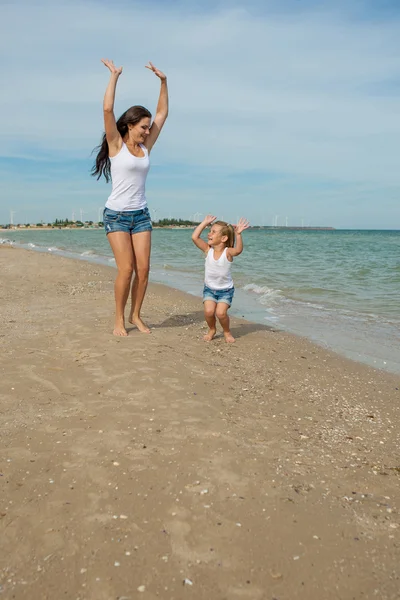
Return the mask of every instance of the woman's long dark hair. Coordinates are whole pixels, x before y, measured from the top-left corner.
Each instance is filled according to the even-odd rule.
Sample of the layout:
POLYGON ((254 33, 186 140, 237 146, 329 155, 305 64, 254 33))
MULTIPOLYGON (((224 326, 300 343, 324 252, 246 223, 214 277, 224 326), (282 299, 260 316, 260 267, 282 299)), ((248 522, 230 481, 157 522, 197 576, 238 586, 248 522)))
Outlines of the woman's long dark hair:
MULTIPOLYGON (((92 176, 97 176, 98 181, 103 174, 108 183, 111 178, 111 164, 109 156, 109 149, 105 132, 103 135, 101 144, 94 149, 93 152, 98 150, 94 166, 91 171, 92 176)), ((123 113, 116 123, 117 129, 123 139, 128 131, 128 124, 134 125, 141 121, 144 118, 151 118, 152 116, 150 112, 143 106, 133 106, 123 113)))

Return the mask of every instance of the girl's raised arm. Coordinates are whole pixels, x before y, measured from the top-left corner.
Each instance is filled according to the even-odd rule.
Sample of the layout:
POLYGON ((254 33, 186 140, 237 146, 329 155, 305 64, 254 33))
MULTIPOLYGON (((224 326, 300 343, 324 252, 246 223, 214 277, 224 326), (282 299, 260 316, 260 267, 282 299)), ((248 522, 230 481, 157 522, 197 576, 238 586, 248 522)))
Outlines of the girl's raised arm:
POLYGON ((215 221, 216 217, 212 215, 207 215, 203 221, 199 224, 193 232, 192 236, 192 240, 197 247, 204 252, 207 253, 209 249, 209 245, 200 237, 204 229, 214 221, 215 221))
POLYGON ((149 153, 157 140, 163 126, 167 118, 169 106, 168 95, 167 78, 165 74, 158 69, 150 62, 145 67, 149 69, 159 78, 161 83, 159 99, 154 120, 150 129, 150 133, 146 140, 145 145, 149 153))
POLYGON ((122 138, 117 129, 114 111, 115 92, 117 83, 122 71, 122 67, 116 68, 112 60, 102 59, 103 64, 110 70, 111 75, 105 94, 103 103, 104 121, 106 138, 109 148, 110 154, 113 155, 117 154, 120 150, 122 146, 122 138))
POLYGON ((236 242, 234 248, 227 248, 227 252, 232 258, 241 254, 243 250, 243 242, 241 234, 246 229, 250 227, 249 221, 244 218, 240 218, 237 224, 233 226, 235 230, 235 234, 236 242))

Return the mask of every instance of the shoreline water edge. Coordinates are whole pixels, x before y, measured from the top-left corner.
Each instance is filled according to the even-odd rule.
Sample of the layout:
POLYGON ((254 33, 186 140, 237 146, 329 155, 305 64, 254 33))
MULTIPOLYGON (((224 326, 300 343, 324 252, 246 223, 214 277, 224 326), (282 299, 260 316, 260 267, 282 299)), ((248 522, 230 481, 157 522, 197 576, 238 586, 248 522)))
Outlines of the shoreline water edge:
MULTIPOLYGON (((400 350, 398 342, 400 334, 400 304, 396 290, 400 281, 400 264, 396 263, 396 248, 400 253, 400 232, 390 232, 394 236, 385 236, 386 247, 382 251, 381 263, 373 258, 380 238, 373 235, 368 249, 368 237, 364 235, 349 244, 356 234, 342 235, 334 230, 325 234, 313 232, 270 234, 265 238, 260 231, 250 237, 250 247, 246 247, 247 241, 245 236, 245 252, 235 266, 236 297, 230 312, 254 322, 269 325, 307 338, 323 347, 332 349, 349 358, 395 373, 400 373, 400 350), (339 235, 343 239, 332 252, 336 255, 347 252, 350 256, 342 268, 340 260, 345 263, 345 258, 336 259, 339 266, 330 264, 331 256, 323 262, 315 255, 316 268, 324 275, 311 276, 313 261, 310 255, 314 249, 307 241, 312 240, 329 248, 339 235), (353 267, 350 262, 358 263, 351 254, 356 243, 362 246, 361 252, 372 255, 353 267), (283 256, 289 245, 304 255, 296 265, 293 256, 283 256), (389 249, 393 255, 392 262, 384 274, 381 268, 389 249), (269 263, 261 247, 261 259, 254 259, 260 252, 260 241, 264 243, 267 238, 269 263), (377 263, 374 270, 367 271, 373 262, 377 263), (293 261, 293 269, 288 268, 289 261, 293 261), (311 246, 304 251, 305 241, 311 246), (251 252, 250 261, 246 256, 251 252)), ((203 264, 190 248, 190 230, 156 231, 153 237, 153 254, 150 280, 171 286, 196 296, 201 296, 203 264), (178 252, 180 236, 188 236, 188 253, 178 252)), ((31 231, 1 231, 0 243, 12 244, 18 247, 109 265, 115 264, 102 231, 92 230, 81 231, 35 230, 31 231)))

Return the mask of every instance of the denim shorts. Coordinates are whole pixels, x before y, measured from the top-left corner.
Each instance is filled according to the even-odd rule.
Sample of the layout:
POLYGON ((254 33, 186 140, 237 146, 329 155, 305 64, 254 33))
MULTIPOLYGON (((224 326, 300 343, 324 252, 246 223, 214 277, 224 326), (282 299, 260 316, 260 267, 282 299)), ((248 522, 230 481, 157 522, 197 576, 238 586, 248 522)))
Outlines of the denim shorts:
POLYGON ((130 234, 134 234, 152 230, 152 225, 149 210, 146 206, 144 209, 130 211, 124 211, 118 212, 105 207, 103 214, 104 227, 107 234, 120 231, 125 232, 130 234))
POLYGON ((222 302, 227 304, 230 306, 232 302, 234 294, 234 287, 229 288, 220 290, 214 290, 210 288, 206 285, 204 285, 203 294, 203 302, 209 300, 213 301, 217 303, 222 302))

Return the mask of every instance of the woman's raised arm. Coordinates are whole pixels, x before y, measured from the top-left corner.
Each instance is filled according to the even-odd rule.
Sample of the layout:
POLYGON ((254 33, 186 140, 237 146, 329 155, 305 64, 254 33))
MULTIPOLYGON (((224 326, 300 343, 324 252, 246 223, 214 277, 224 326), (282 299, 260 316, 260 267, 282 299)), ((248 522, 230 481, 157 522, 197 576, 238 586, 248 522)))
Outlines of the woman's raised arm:
POLYGON ((155 143, 168 116, 168 95, 167 78, 165 74, 158 69, 150 62, 146 67, 150 70, 159 78, 161 83, 159 99, 158 102, 155 116, 152 125, 150 129, 150 133, 145 143, 148 150, 150 152, 155 143))
POLYGON ((114 111, 115 92, 117 83, 122 71, 122 67, 116 68, 112 60, 102 59, 103 64, 110 70, 110 79, 105 94, 103 104, 104 120, 105 132, 107 141, 111 155, 118 153, 122 146, 122 139, 117 129, 114 111))

